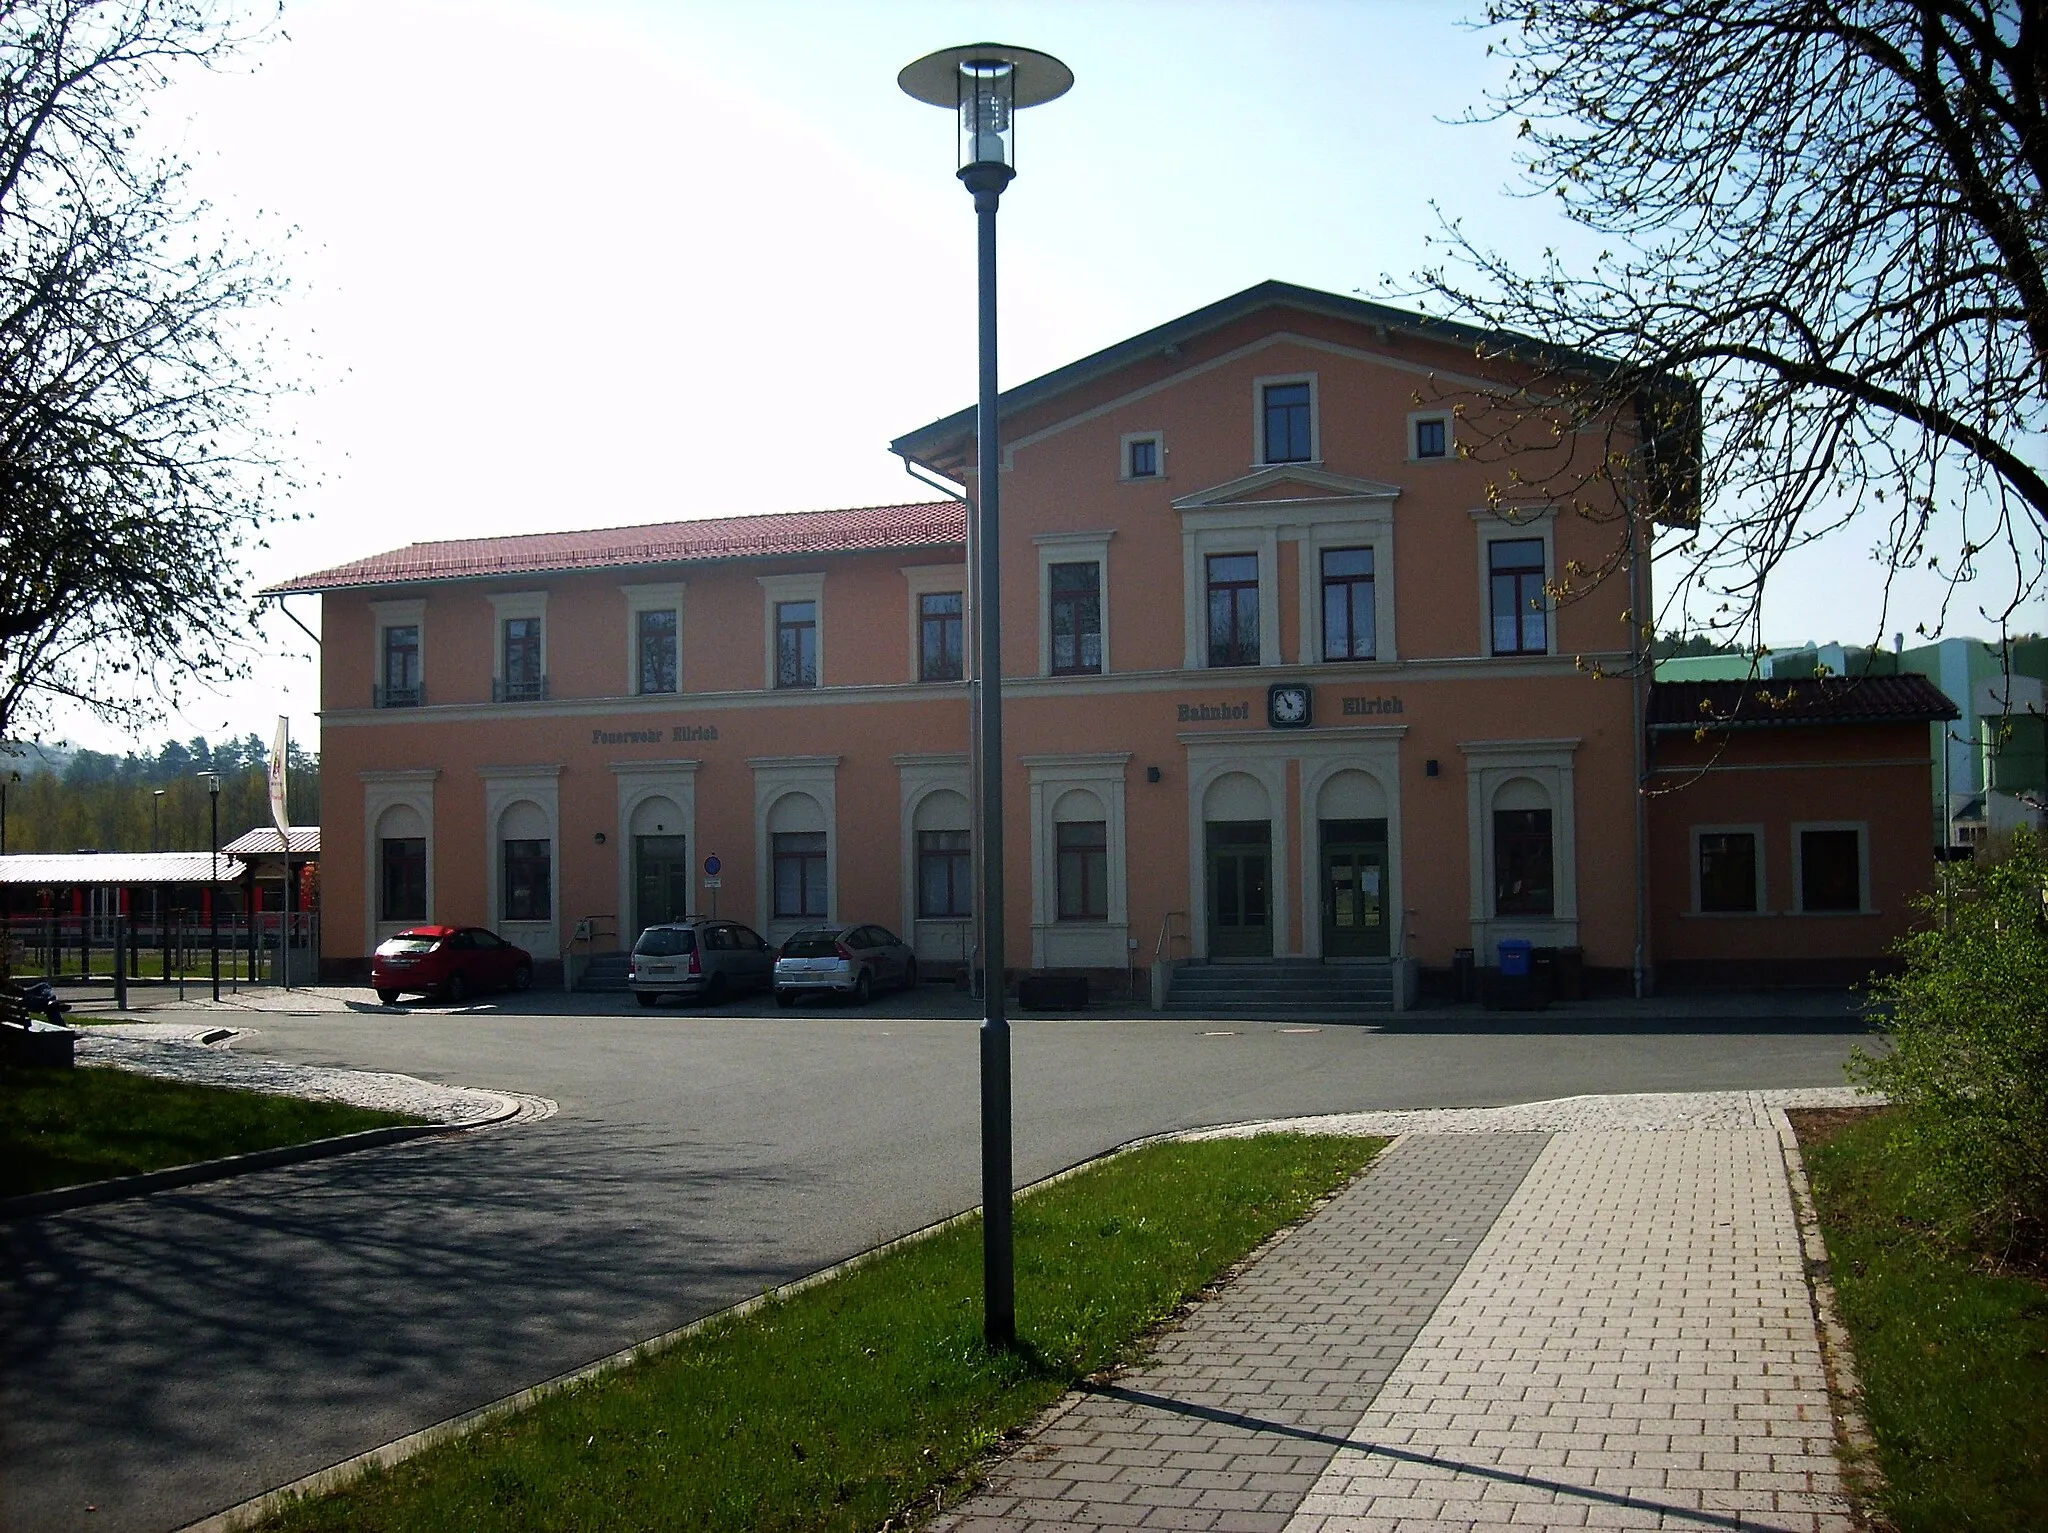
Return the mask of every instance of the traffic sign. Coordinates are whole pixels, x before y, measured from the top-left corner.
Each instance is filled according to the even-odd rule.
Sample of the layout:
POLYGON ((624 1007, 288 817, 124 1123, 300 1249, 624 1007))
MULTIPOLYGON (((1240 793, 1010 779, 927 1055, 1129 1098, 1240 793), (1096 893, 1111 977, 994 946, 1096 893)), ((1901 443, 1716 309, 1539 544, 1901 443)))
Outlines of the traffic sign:
POLYGON ((704 871, 707 876, 714 878, 722 871, 722 861, 715 853, 706 857, 704 861, 704 871))
POLYGON ((715 875, 707 875, 704 880, 703 887, 707 889, 717 889, 722 887, 722 879, 715 875))

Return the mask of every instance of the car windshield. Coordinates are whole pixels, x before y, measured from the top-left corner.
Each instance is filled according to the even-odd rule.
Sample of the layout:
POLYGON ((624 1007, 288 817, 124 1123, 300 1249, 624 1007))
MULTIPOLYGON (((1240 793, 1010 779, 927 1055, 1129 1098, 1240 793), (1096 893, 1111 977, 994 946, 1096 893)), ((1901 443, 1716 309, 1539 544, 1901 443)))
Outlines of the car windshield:
POLYGON ((695 934, 691 930, 671 927, 653 927, 643 932, 634 948, 635 954, 646 956, 670 956, 692 952, 695 948, 695 934))
POLYGON ((442 938, 413 935, 403 935, 386 940, 375 949, 378 956, 393 956, 423 954, 433 951, 441 945, 442 938))
POLYGON ((800 958, 833 957, 838 955, 837 933, 829 930, 812 930, 795 933, 782 947, 782 956, 800 958))

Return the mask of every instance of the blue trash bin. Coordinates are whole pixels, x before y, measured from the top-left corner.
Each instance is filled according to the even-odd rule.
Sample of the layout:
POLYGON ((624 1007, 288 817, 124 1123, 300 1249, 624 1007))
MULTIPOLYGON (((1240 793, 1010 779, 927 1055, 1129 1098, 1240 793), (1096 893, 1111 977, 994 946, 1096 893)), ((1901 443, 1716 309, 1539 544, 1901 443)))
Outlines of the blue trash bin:
POLYGON ((1528 976, 1532 971, 1532 942, 1522 939, 1505 939, 1498 943, 1499 970, 1505 976, 1528 976))

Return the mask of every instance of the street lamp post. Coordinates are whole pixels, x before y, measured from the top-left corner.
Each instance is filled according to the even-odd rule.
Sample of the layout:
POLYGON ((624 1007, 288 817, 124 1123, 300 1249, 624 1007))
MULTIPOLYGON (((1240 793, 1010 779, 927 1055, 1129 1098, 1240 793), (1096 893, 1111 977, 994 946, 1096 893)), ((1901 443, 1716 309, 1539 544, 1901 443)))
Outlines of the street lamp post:
POLYGON ((977 570, 977 675, 979 682, 979 828, 981 879, 978 902, 984 1007, 980 1036, 984 1237, 984 1335, 990 1347, 1006 1348, 1015 1343, 1010 1039, 1005 1007, 999 524, 999 437, 997 419, 996 215, 1001 194, 1013 178, 1014 111, 1055 99, 1072 87, 1073 73, 1059 60, 1033 50, 983 43, 936 51, 900 71, 898 85, 914 99, 957 113, 960 157, 959 178, 973 196, 978 226, 979 386, 976 437, 975 551, 977 570))
POLYGON ((218 773, 208 772, 201 774, 207 778, 210 803, 211 843, 212 855, 211 878, 208 893, 208 907, 210 922, 211 969, 212 998, 217 1004, 220 1000, 220 942, 218 864, 220 847, 218 812, 221 784, 218 773))
POLYGON ((8 785, 19 784, 23 779, 19 769, 10 769, 5 779, 0 779, 0 856, 6 856, 6 800, 8 785))
MULTIPOLYGON (((162 800, 166 794, 165 788, 153 789, 152 802, 152 837, 151 850, 153 854, 160 851, 159 814, 162 800)), ((161 905, 162 883, 152 884, 151 919, 161 946, 164 938, 161 905)))

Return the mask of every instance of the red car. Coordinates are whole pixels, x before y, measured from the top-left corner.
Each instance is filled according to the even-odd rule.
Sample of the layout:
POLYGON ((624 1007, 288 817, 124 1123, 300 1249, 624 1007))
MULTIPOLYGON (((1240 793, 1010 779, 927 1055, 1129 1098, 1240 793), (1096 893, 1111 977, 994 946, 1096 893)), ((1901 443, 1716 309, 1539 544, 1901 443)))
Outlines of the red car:
POLYGON ((381 1002, 393 1005, 402 993, 432 995, 449 1002, 460 1002, 472 993, 497 989, 525 990, 531 985, 533 968, 530 954, 483 928, 424 925, 407 929, 377 946, 372 963, 371 984, 381 1002))

